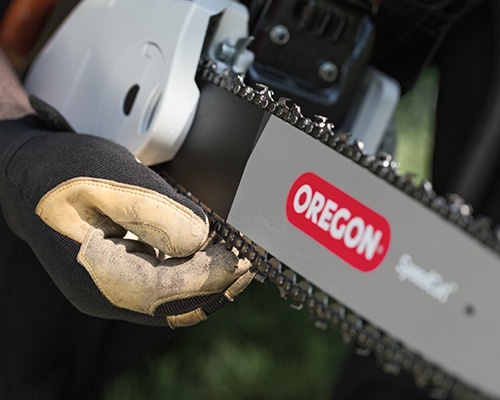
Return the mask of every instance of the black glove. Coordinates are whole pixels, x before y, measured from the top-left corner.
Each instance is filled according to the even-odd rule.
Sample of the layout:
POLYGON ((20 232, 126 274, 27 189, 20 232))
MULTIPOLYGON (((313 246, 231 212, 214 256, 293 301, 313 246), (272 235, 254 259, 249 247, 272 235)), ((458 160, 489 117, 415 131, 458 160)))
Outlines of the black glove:
POLYGON ((210 246, 202 252, 198 250, 205 244, 209 231, 207 217, 199 206, 174 191, 162 178, 140 163, 123 147, 101 138, 67 132, 52 132, 34 115, 18 121, 0 121, 0 205, 10 228, 29 244, 56 284, 69 300, 82 311, 95 316, 152 325, 188 326, 198 322, 233 298, 247 286, 253 277, 248 260, 240 259, 222 244, 210 246), (137 236, 138 240, 123 238, 128 231, 137 236), (163 254, 174 257, 163 260, 163 254))

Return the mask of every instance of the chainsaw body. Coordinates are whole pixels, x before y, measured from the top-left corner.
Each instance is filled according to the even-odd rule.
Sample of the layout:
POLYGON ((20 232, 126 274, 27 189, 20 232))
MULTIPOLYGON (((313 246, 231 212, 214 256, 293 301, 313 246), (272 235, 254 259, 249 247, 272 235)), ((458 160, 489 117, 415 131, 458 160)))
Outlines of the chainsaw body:
MULTIPOLYGON (((180 148, 188 132, 195 114, 200 92, 194 80, 201 57, 215 61, 219 71, 229 68, 237 73, 244 73, 252 65, 254 53, 243 47, 248 34, 248 12, 244 5, 234 1, 224 0, 171 1, 149 0, 147 5, 137 0, 118 1, 84 0, 76 6, 49 40, 36 58, 27 75, 25 85, 29 92, 37 96, 58 110, 78 132, 86 132, 118 142, 128 148, 145 164, 152 165, 171 160, 180 148), (88 29, 91 20, 93 29, 88 29)), ((356 86, 356 95, 342 129, 351 132, 354 137, 365 142, 368 152, 376 151, 382 140, 394 108, 399 98, 399 87, 395 81, 379 71, 357 65, 357 75, 363 76, 362 83, 356 86)))
MULTIPOLYGON (((146 164, 155 164, 172 159, 188 133, 200 94, 194 79, 202 52, 213 54, 218 43, 234 44, 239 38, 247 36, 247 15, 245 7, 233 1, 219 0, 176 1, 148 0, 147 5, 140 1, 86 0, 79 3, 47 43, 34 62, 26 78, 25 85, 29 92, 36 95, 60 111, 77 132, 86 132, 113 140, 127 147, 146 164), (218 16, 218 25, 209 26, 212 16, 218 16), (209 27, 212 31, 206 44, 206 37, 209 27)), ((253 60, 248 52, 239 58, 253 60)))
MULTIPOLYGON (((445 394, 464 385, 492 397, 500 397, 500 385, 495 373, 500 366, 500 348, 495 340, 495 307, 500 300, 496 286, 500 278, 497 250, 489 235, 477 242, 481 232, 465 207, 450 205, 425 186, 418 188, 397 173, 391 159, 370 156, 379 149, 401 92, 395 80, 368 65, 371 36, 372 1, 357 0, 321 1, 319 9, 296 8, 291 21, 272 8, 259 11, 273 23, 254 23, 256 63, 249 47, 248 11, 240 2, 217 0, 148 0, 148 5, 138 0, 84 0, 76 7, 35 60, 27 76, 26 89, 60 111, 76 130, 108 138, 129 148, 144 163, 152 165, 170 161, 158 167, 159 172, 170 175, 219 217, 219 224, 229 224, 244 235, 249 248, 260 248, 258 267, 262 277, 275 276, 280 288, 289 283, 291 293, 304 294, 304 303, 328 308, 327 295, 339 300, 343 311, 319 319, 327 326, 335 321, 366 349, 376 351, 382 362, 396 363, 445 394), (317 37, 325 50, 308 65, 306 47, 298 70, 279 58, 279 53, 287 43, 300 43, 303 38, 317 37), (352 133, 338 135, 326 116, 303 115, 293 95, 326 111, 333 106, 332 116, 341 131, 352 133), (261 83, 254 90, 246 86, 243 73, 248 70, 247 84, 261 83), (274 101, 272 90, 289 97, 274 101), (356 313, 356 318, 346 317, 344 306, 356 313), (265 57, 274 51, 278 54, 269 64, 265 57), (92 19, 95 30, 85 30, 92 19), (299 282, 296 272, 309 282, 299 282), (322 292, 323 304, 314 290, 322 292)), ((287 8, 290 3, 275 1, 287 8)))

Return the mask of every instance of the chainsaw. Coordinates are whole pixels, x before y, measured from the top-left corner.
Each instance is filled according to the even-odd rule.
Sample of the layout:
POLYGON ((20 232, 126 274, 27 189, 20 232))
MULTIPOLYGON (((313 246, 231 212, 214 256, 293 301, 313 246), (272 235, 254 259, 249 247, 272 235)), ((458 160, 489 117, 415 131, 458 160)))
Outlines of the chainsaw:
POLYGON ((429 181, 414 185, 411 175, 402 175, 389 153, 381 151, 401 89, 394 79, 368 64, 374 41, 374 20, 380 2, 375 0, 301 1, 153 0, 84 0, 75 5, 43 46, 24 79, 27 90, 59 111, 75 130, 107 138, 128 147, 142 163, 151 166, 180 192, 202 205, 211 221, 211 229, 253 263, 257 280, 276 283, 282 297, 292 299, 295 309, 308 308, 318 328, 336 327, 361 353, 374 354, 387 371, 408 373, 435 398, 476 399, 500 398, 500 382, 495 374, 500 366, 500 346, 496 340, 496 304, 500 302, 497 284, 500 280, 500 243, 492 230, 473 217, 471 208, 460 196, 438 197, 429 181))

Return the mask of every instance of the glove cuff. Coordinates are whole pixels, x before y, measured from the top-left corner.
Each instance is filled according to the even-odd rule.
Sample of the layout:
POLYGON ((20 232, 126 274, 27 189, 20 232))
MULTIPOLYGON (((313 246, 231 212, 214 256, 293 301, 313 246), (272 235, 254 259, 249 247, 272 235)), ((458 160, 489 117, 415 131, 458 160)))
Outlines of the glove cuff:
POLYGON ((30 114, 24 117, 14 120, 6 120, 0 121, 0 171, 4 172, 9 162, 19 149, 30 140, 41 135, 50 133, 50 131, 71 132, 75 132, 74 130, 61 114, 51 106, 35 96, 31 95, 29 97, 30 104, 37 114, 30 114))
POLYGON ((29 101, 32 107, 36 112, 36 116, 45 127, 48 130, 66 132, 75 132, 75 131, 63 116, 54 108, 50 105, 39 98, 33 95, 29 95, 29 101))

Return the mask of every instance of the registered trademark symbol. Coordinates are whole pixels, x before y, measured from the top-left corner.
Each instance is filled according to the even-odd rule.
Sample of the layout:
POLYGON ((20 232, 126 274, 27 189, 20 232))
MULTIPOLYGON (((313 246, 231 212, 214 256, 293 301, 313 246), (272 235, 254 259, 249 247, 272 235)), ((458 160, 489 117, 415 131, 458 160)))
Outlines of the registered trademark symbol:
POLYGON ((377 249, 377 253, 379 254, 383 254, 384 250, 384 247, 381 245, 379 245, 377 249))

